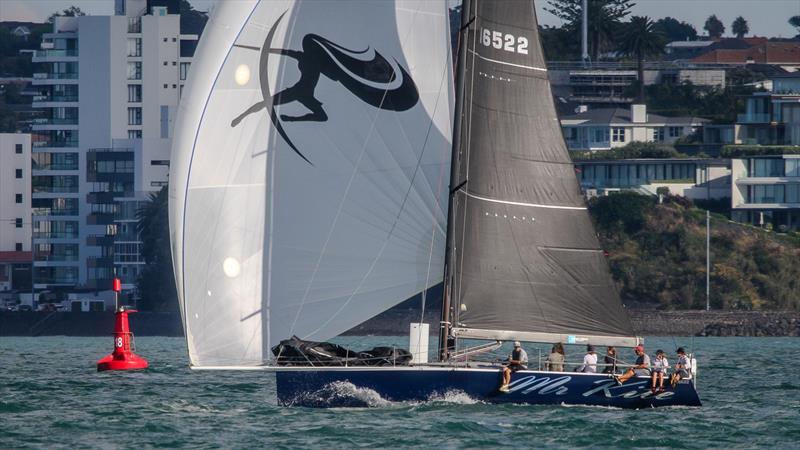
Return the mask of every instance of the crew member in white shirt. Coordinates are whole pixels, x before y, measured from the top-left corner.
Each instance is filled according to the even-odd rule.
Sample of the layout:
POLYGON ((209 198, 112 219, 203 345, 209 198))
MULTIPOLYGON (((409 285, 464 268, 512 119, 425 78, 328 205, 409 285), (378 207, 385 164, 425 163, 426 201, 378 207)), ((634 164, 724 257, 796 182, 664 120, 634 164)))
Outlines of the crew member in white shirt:
POLYGON ((597 373, 597 360, 598 358, 593 345, 587 345, 587 352, 584 357, 582 366, 577 370, 578 372, 593 373, 597 373))

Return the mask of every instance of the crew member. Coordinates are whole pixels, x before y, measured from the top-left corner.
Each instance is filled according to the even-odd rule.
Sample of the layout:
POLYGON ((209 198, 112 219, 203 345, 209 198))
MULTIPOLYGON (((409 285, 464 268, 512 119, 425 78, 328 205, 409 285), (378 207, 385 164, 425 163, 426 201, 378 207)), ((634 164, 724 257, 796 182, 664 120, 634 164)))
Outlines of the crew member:
POLYGON ((507 365, 503 368, 503 381, 502 386, 498 389, 502 392, 506 392, 509 390, 508 386, 510 382, 512 372, 527 369, 528 357, 524 349, 523 350, 519 341, 515 341, 513 350, 509 356, 507 365))

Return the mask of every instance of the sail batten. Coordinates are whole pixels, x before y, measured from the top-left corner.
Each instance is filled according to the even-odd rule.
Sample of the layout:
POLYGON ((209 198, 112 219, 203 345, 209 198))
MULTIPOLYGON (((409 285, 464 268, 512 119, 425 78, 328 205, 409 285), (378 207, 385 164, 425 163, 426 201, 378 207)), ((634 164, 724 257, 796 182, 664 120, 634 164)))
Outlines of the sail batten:
POLYGON ((450 252, 446 278, 451 306, 452 335, 459 338, 537 340, 541 342, 570 342, 570 336, 587 336, 592 343, 613 342, 616 346, 636 343, 630 320, 623 308, 592 225, 562 135, 551 93, 533 5, 529 0, 474 0, 465 3, 464 22, 467 26, 457 75, 465 87, 456 102, 461 113, 454 155, 451 185, 462 185, 453 193, 451 212, 452 225, 448 245, 450 252))

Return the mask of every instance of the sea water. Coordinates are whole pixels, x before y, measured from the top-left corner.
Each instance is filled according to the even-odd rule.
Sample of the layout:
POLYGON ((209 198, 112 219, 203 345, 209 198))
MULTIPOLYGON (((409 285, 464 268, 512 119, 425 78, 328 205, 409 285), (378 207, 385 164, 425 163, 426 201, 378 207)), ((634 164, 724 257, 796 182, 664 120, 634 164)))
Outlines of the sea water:
MULTIPOLYGON (((371 392, 344 385, 338 387, 343 395, 362 396, 372 408, 324 409, 276 407, 273 375, 259 372, 210 372, 189 370, 184 339, 145 337, 137 338, 137 352, 149 359, 151 368, 137 372, 95 372, 95 361, 111 351, 112 338, 41 337, 37 338, 1 338, 0 343, 0 448, 141 448, 164 447, 220 448, 395 448, 399 447, 440 448, 510 447, 515 448, 800 448, 800 383, 797 366, 800 338, 647 338, 647 351, 663 348, 671 356, 678 345, 692 346, 699 362, 698 390, 704 406, 629 410, 599 407, 507 405, 484 404, 457 392, 417 403, 392 403, 371 392)), ((388 343, 387 338, 350 338, 349 344, 358 349, 388 343)), ((568 348, 568 359, 581 359, 581 348, 568 348)), ((537 360, 539 347, 528 348, 530 359, 537 360)))

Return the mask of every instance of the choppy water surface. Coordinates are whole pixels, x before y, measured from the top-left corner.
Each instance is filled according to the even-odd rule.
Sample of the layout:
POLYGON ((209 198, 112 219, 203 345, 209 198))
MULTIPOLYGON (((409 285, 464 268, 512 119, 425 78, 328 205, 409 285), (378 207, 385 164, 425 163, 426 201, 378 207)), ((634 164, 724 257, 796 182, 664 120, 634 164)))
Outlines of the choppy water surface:
MULTIPOLYGON (((133 373, 95 373, 95 361, 111 350, 111 338, 5 338, 0 338, 0 448, 110 448, 177 447, 220 448, 440 447, 444 448, 485 447, 710 448, 800 448, 800 381, 795 361, 800 353, 800 338, 694 338, 694 347, 700 361, 698 389, 705 406, 701 408, 663 408, 634 411, 582 406, 523 406, 482 404, 458 393, 416 404, 390 403, 377 397, 369 398, 372 408, 326 410, 276 407, 273 376, 257 372, 201 372, 188 370, 183 339, 174 338, 138 338, 138 352, 150 360, 150 370, 133 373)), ((671 353, 677 344, 690 345, 690 339, 648 338, 648 350, 663 348, 671 353)), ((384 342, 361 340, 360 346, 384 342)), ((537 350, 529 349, 533 360, 537 350)))

